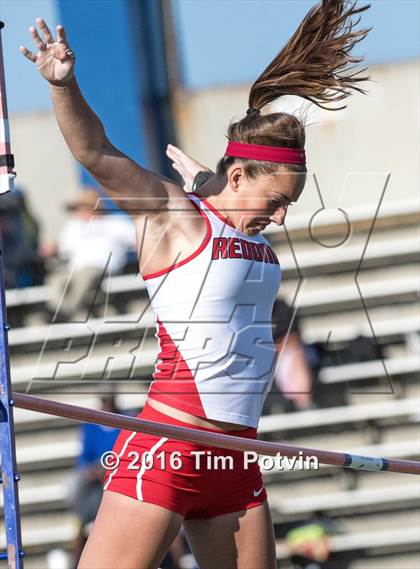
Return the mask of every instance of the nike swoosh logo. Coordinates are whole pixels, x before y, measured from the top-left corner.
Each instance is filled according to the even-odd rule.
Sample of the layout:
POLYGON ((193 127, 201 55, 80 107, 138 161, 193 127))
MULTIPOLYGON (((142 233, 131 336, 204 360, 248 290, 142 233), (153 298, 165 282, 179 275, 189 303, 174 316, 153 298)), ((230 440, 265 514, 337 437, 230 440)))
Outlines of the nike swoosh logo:
POLYGON ((254 497, 255 497, 259 496, 264 489, 264 483, 261 488, 259 490, 255 491, 255 490, 253 491, 254 495, 254 497))

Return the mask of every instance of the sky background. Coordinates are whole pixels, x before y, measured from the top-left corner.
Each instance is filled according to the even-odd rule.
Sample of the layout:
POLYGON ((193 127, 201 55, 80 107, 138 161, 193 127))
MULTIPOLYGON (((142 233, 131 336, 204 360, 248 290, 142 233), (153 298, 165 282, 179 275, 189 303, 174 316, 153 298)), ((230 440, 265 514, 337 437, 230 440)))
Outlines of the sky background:
MULTIPOLYGON (((176 28, 182 80, 185 87, 195 89, 231 84, 252 82, 277 53, 315 1, 311 0, 173 0, 174 19, 176 28)), ((7 26, 2 30, 9 112, 43 111, 51 108, 47 85, 40 79, 35 67, 18 52, 19 45, 23 44, 32 49, 28 28, 33 23, 36 16, 43 16, 53 29, 60 20, 55 0, 0 0, 0 16, 7 26)), ((363 26, 375 26, 367 38, 355 53, 364 55, 369 65, 391 62, 399 62, 420 57, 420 2, 416 0, 372 0, 370 12, 363 14, 363 26)), ((72 30, 67 30, 71 41, 72 30)))

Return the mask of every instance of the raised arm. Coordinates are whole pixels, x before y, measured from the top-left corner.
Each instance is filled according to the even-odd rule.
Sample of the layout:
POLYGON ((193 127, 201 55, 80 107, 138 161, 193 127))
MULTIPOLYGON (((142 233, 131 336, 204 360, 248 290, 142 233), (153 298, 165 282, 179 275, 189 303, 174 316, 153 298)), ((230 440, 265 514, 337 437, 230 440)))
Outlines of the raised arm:
POLYGON ((167 156, 172 160, 172 167, 182 176, 184 183, 183 189, 187 192, 193 192, 212 176, 213 172, 207 167, 203 165, 185 153, 179 148, 173 145, 169 144, 166 151, 167 156))
POLYGON ((36 22, 42 35, 40 35, 35 27, 30 27, 30 33, 38 51, 36 55, 23 46, 19 50, 36 65, 41 75, 49 82, 55 113, 60 129, 71 152, 77 161, 83 165, 104 188, 118 205, 135 216, 140 215, 159 216, 166 211, 180 207, 180 202, 188 207, 183 190, 169 179, 143 168, 113 146, 107 137, 101 121, 86 102, 77 83, 74 70, 75 57, 69 46, 63 26, 57 26, 57 38, 55 39, 44 20, 37 17, 36 22))

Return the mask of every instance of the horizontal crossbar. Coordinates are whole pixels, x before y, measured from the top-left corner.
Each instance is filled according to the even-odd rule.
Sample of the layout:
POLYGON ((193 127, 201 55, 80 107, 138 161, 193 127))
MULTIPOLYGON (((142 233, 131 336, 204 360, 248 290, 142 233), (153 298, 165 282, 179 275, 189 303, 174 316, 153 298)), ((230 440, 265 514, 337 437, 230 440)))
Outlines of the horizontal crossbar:
POLYGON ((396 459, 376 458, 295 446, 279 443, 251 439, 170 425, 77 406, 44 399, 24 394, 13 393, 13 402, 17 407, 53 415, 65 417, 79 421, 94 423, 160 436, 206 445, 233 450, 254 452, 261 455, 280 456, 291 458, 299 456, 304 459, 316 457, 320 463, 363 470, 386 471, 420 475, 420 462, 396 459))

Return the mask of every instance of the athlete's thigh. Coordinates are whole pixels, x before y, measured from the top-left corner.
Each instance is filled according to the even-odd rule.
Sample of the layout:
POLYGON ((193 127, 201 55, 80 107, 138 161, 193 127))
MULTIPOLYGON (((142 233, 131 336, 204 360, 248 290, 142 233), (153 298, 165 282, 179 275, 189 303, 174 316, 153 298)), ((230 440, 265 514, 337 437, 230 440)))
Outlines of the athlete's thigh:
POLYGON ((78 565, 78 569, 153 569, 158 567, 179 530, 183 520, 182 516, 159 506, 153 504, 135 500, 127 496, 109 491, 105 491, 102 500, 96 519, 78 565))
POLYGON ((192 550, 201 569, 213 569, 218 566, 227 569, 254 569, 258 568, 273 569, 277 567, 276 563, 275 540, 270 510, 267 501, 260 505, 240 512, 231 513, 207 519, 197 519, 184 520, 184 527, 192 550))

